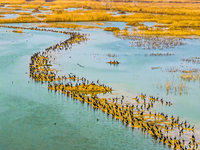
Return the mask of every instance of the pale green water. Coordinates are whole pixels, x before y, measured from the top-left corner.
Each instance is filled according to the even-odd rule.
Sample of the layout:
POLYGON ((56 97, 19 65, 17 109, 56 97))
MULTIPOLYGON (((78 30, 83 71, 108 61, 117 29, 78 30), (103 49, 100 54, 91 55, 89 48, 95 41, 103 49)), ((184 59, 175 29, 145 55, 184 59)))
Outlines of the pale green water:
POLYGON ((4 14, 3 20, 4 19, 11 19, 16 18, 20 15, 16 14, 4 14))
MULTIPOLYGON (((157 50, 147 50, 131 47, 128 40, 119 39, 114 37, 112 33, 106 32, 99 30, 82 30, 83 33, 90 33, 90 40, 83 44, 73 47, 71 51, 66 52, 56 55, 58 58, 55 68, 59 68, 61 75, 72 73, 80 77, 85 77, 92 81, 99 79, 101 83, 104 83, 109 86, 113 87, 114 91, 113 93, 120 93, 114 96, 121 97, 122 94, 128 96, 125 100, 130 101, 133 96, 142 92, 151 95, 162 97, 167 101, 171 101, 174 105, 170 107, 159 105, 157 105, 155 110, 159 112, 163 112, 169 115, 180 116, 182 122, 186 120, 191 124, 195 126, 197 132, 198 130, 198 138, 199 140, 200 124, 199 116, 200 112, 200 85, 198 80, 194 82, 193 81, 187 82, 181 80, 180 76, 181 72, 174 73, 170 73, 165 70, 172 67, 179 69, 187 69, 196 68, 200 69, 199 64, 194 64, 181 61, 182 58, 187 58, 199 56, 199 40, 183 40, 188 44, 173 49, 157 50), (167 94, 165 87, 167 81, 176 83, 178 85, 182 82, 187 88, 188 94, 179 95, 178 93, 171 93, 167 94), (176 55, 170 56, 145 56, 145 54, 153 53, 173 53, 176 55), (117 66, 113 66, 106 63, 107 62, 115 59, 122 63, 117 66), (111 58, 106 56, 108 53, 117 55, 119 57, 111 58), (162 69, 152 70, 151 67, 156 67, 158 66, 162 67, 162 69), (163 85, 163 89, 157 89, 157 84, 163 85), (79 67, 77 63, 81 64, 84 68, 79 67)), ((119 24, 120 28, 123 24, 119 24)))
MULTIPOLYGON (((6 31, 13 29, 1 28, 0 31, 0 93, 0 149, 69 149, 153 149, 169 149, 155 141, 149 136, 137 130, 132 131, 129 127, 125 127, 122 123, 115 120, 100 111, 94 111, 92 107, 73 100, 63 95, 48 92, 45 84, 42 85, 34 82, 29 78, 29 74, 25 73, 29 71, 29 64, 31 55, 36 52, 42 51, 46 48, 63 40, 67 39, 66 35, 45 32, 33 31, 27 31, 23 34, 18 34, 6 31), (99 121, 95 120, 99 117, 99 121), (57 125, 53 125, 55 121, 57 125)), ((115 74, 122 69, 113 68, 113 66, 107 66, 108 68, 100 74, 99 69, 95 63, 99 63, 101 69, 105 65, 94 59, 94 67, 92 64, 81 71, 77 69, 74 73, 80 74, 83 76, 87 76, 88 79, 95 79, 99 78, 103 84, 104 80, 106 84, 109 80, 110 84, 116 83, 116 88, 119 81, 117 79, 114 83, 114 79, 110 80, 102 76, 105 74, 105 71, 111 71, 106 74, 115 74), (98 71, 92 75, 94 68, 98 71)), ((78 53, 78 49, 83 53, 88 53, 88 47, 85 47, 86 45, 82 44, 74 47, 72 50, 74 54, 78 53), (80 46, 87 48, 85 49, 80 49, 80 46)), ((92 40, 90 41, 87 46, 91 43, 91 48, 95 53, 99 51, 101 44, 101 40, 95 49, 96 42, 92 40)), ((73 71, 74 65, 73 57, 72 55, 71 63, 67 64, 69 68, 63 66, 63 70, 68 72, 73 71), (71 68, 72 70, 64 70, 71 68)), ((91 60, 86 61, 86 58, 82 58, 79 63, 86 66, 91 60), (86 64, 82 63, 83 59, 86 64)), ((102 48, 106 47, 110 47, 109 40, 107 44, 102 43, 102 48)), ((100 31, 92 30, 90 33, 94 35, 100 31)), ((91 58, 89 54, 83 57, 91 58)))
MULTIPOLYGON (((1 70, 0 75, 0 108, 0 149, 148 149, 168 149, 155 141, 149 136, 137 130, 132 131, 128 126, 126 129, 122 123, 115 120, 100 111, 94 111, 92 107, 73 100, 62 95, 48 92, 45 84, 41 85, 33 82, 25 72, 29 71, 28 64, 33 53, 43 50, 51 45, 66 39, 67 37, 61 34, 35 31, 27 31, 23 34, 17 34, 4 31, 13 29, 0 28, 0 32, 0 66, 1 70), (98 122, 96 118, 100 119, 98 122), (54 122, 57 123, 55 127, 54 122)), ((128 40, 124 40, 116 38, 111 33, 100 30, 82 30, 81 32, 90 34, 90 40, 85 43, 75 46, 69 51, 62 52, 56 55, 57 59, 54 68, 62 70, 59 74, 68 75, 66 74, 73 73, 80 77, 84 76, 91 81, 101 80, 99 82, 113 87, 114 93, 118 93, 119 98, 123 93, 126 97, 125 100, 130 100, 134 95, 142 92, 151 95, 163 97, 164 100, 171 101, 174 105, 170 107, 158 105, 155 110, 176 116, 180 115, 181 120, 187 119, 190 123, 196 125, 196 131, 200 130, 199 108, 200 106, 199 82, 191 82, 185 84, 190 88, 187 95, 183 93, 181 96, 170 93, 166 96, 166 90, 156 88, 157 84, 165 84, 167 80, 180 83, 180 73, 176 73, 172 74, 165 71, 166 68, 173 67, 178 68, 182 65, 199 69, 199 65, 183 63, 179 59, 198 56, 199 52, 199 44, 198 40, 186 40, 188 45, 173 49, 150 51, 131 47, 128 40), (175 53, 175 56, 163 56, 159 57, 153 56, 143 56, 153 52, 166 52, 175 53), (105 62, 115 59, 122 63, 117 66, 111 66, 105 62), (109 53, 116 54, 119 56, 111 59, 105 55, 109 53), (163 70, 152 70, 151 67, 161 66, 163 70), (77 63, 81 64, 84 68, 79 67, 77 63)), ((122 28, 122 23, 119 23, 119 27, 122 28)))

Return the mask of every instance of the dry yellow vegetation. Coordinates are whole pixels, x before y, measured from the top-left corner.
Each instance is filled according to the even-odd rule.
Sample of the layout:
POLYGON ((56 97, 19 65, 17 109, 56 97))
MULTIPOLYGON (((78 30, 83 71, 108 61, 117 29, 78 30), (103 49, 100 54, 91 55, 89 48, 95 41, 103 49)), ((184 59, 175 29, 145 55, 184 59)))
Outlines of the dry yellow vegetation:
POLYGON ((1 2, 0 0, 1 4, 5 4, 3 3, 8 4, 22 4, 26 1, 24 0, 1 0, 1 2))
POLYGON ((20 16, 15 19, 0 19, 0 23, 34 23, 39 22, 41 21, 33 16, 29 15, 28 16, 26 15, 23 16, 20 16))
MULTIPOLYGON (((1 0, 2 5, 3 7, 4 3, 9 4, 9 8, 0 7, 1 11, 0 14, 22 14, 22 13, 15 12, 16 9, 20 10, 34 9, 39 11, 42 10, 52 10, 52 14, 40 14, 36 17, 42 18, 42 21, 36 18, 27 13, 23 13, 23 16, 21 16, 16 19, 0 19, 0 23, 4 23, 35 22, 70 22, 107 21, 127 22, 126 25, 133 26, 134 33, 129 34, 134 34, 168 36, 180 36, 186 38, 192 38, 200 35, 200 5, 199 1, 195 0, 173 0, 164 1, 160 2, 159 0, 142 0, 139 2, 114 2, 109 2, 78 0, 74 1, 70 0, 56 0, 53 2, 45 3, 45 0, 38 0, 27 2, 24 0, 15 1, 13 0, 1 0), (114 12, 112 11, 125 12, 133 12, 136 14, 126 15, 112 15, 106 11, 114 12), (148 27, 140 24, 144 22, 154 22, 157 24, 152 27, 148 27), (71 11, 67 11, 66 8, 82 8, 77 10, 71 11), (24 15, 29 15, 29 17, 24 17, 24 15), (84 12, 83 8, 88 10, 84 12)), ((129 33, 125 32, 128 37, 129 33)))
POLYGON ((46 14, 38 14, 37 17, 42 18, 46 18, 46 14))
POLYGON ((17 30, 13 30, 12 32, 17 33, 23 33, 23 30, 21 29, 15 29, 17 30))
POLYGON ((133 21, 135 22, 129 22, 125 25, 134 26, 138 26, 139 24, 139 22, 137 21, 133 21))
POLYGON ((58 28, 65 28, 77 30, 86 29, 98 29, 96 28, 101 29, 103 28, 100 27, 88 25, 82 25, 74 24, 68 23, 70 24, 58 23, 47 23, 49 24, 38 25, 38 27, 43 27, 58 28))
POLYGON ((117 32, 121 30, 117 27, 108 27, 104 28, 104 31, 110 31, 117 32))
POLYGON ((110 16, 112 15, 105 12, 99 11, 95 12, 91 11, 64 11, 62 12, 55 12, 54 14, 50 14, 46 16, 46 19, 44 19, 44 22, 79 22, 96 21, 111 21, 112 16, 110 16))

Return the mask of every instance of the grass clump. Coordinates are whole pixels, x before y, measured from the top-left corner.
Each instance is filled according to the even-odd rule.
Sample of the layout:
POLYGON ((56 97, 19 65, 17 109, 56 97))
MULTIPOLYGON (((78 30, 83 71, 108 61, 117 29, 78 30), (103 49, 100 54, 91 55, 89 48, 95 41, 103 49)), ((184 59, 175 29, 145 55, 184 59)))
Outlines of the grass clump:
POLYGON ((36 13, 40 13, 42 12, 38 9, 40 8, 36 8, 31 12, 36 13))
POLYGON ((129 22, 125 25, 134 26, 139 26, 141 24, 137 21, 132 21, 134 22, 129 22))
POLYGON ((126 12, 124 11, 119 11, 118 14, 126 14, 126 12))
POLYGON ((38 14, 37 17, 42 18, 46 18, 46 14, 38 14))
POLYGON ((31 13, 25 12, 19 12, 18 14, 23 16, 24 15, 29 15, 30 17, 31 13))
POLYGON ((148 30, 149 29, 148 26, 142 25, 137 28, 140 30, 148 30))
POLYGON ((119 31, 121 30, 117 27, 108 27, 104 28, 104 31, 113 31, 114 32, 119 31))
POLYGON ((84 25, 72 24, 56 23, 47 23, 49 24, 39 25, 37 26, 39 27, 43 27, 58 28, 64 28, 76 30, 87 29, 98 29, 96 28, 101 29, 103 28, 100 27, 88 25, 84 25))
POLYGON ((23 30, 21 29, 15 29, 17 30, 13 30, 12 32, 17 33, 23 33, 23 30))

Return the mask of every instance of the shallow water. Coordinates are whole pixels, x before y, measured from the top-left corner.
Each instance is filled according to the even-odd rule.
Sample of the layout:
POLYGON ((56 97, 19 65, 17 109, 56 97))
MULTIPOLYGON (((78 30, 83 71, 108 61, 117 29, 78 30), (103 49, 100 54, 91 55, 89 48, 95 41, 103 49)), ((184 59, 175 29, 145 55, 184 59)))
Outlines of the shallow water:
POLYGON ((126 15, 132 15, 136 13, 130 12, 125 12, 125 14, 120 14, 120 11, 116 11, 110 12, 112 11, 106 11, 106 12, 111 14, 115 16, 126 15))
POLYGON ((16 14, 4 14, 3 20, 4 19, 13 19, 18 17, 20 15, 16 14))
POLYGON ((142 92, 148 95, 163 97, 165 101, 170 101, 174 104, 171 107, 159 105, 161 104, 156 105, 155 110, 159 112, 163 112, 169 115, 180 116, 181 121, 187 120, 191 125, 195 124, 195 131, 200 132, 200 124, 199 113, 200 103, 199 101, 200 95, 199 91, 200 85, 198 80, 187 82, 183 81, 180 77, 181 73, 178 72, 174 73, 170 73, 166 70, 173 67, 180 69, 184 69, 199 68, 199 64, 186 63, 181 61, 182 58, 188 58, 198 56, 199 52, 199 40, 183 40, 188 44, 186 45, 177 47, 173 49, 155 50, 145 50, 130 46, 129 41, 115 38, 112 33, 99 30, 82 30, 81 33, 90 33, 90 40, 83 44, 73 47, 71 51, 55 55, 58 57, 55 68, 59 68, 61 70, 60 75, 72 73, 80 77, 85 77, 92 81, 100 80, 100 82, 112 87, 114 89, 113 93, 114 93, 113 97, 121 97, 122 94, 128 96, 124 99, 130 102, 132 98, 142 92), (185 84, 186 88, 181 95, 173 90, 167 93, 166 86, 166 81, 173 82, 178 86, 180 83, 185 84), (168 56, 145 56, 145 54, 153 53, 173 53, 176 55, 168 56), (121 63, 117 66, 110 65, 106 63, 111 60, 117 60, 121 63), (108 53, 117 55, 117 57, 111 58, 106 56, 108 53), (152 70, 151 67, 156 67, 159 66, 163 69, 152 70), (79 67, 77 63, 85 67, 83 68, 79 67), (162 89, 156 87, 162 85, 162 89))
POLYGON ((35 9, 30 9, 26 10, 17 10, 14 12, 23 12, 30 13, 35 9))
MULTIPOLYGON (((0 126, 0 143, 0 147, 11 149, 16 148, 44 148, 55 149, 55 147, 62 149, 66 148, 75 149, 82 148, 96 149, 100 146, 100 149, 123 149, 147 149, 168 149, 155 141, 149 136, 137 130, 132 131, 128 126, 126 129, 122 123, 115 120, 100 111, 95 111, 89 106, 73 100, 62 95, 48 92, 45 84, 41 85, 33 82, 26 73, 29 69, 28 64, 33 53, 43 50, 51 45, 66 39, 67 37, 61 34, 36 31, 27 31, 23 34, 18 34, 10 32, 4 32, 12 29, 1 28, 0 36, 1 40, 0 55, 0 66, 2 71, 0 73, 0 97, 1 109, 0 122, 3 122, 0 126), (54 122, 57 123, 55 127, 54 122)), ((56 61, 53 67, 60 70, 59 75, 65 75, 72 73, 80 77, 84 76, 91 81, 96 81, 98 78, 101 82, 114 88, 113 96, 121 97, 122 94, 125 95, 125 101, 130 102, 132 97, 142 92, 151 95, 162 97, 167 101, 171 101, 174 104, 170 107, 160 105, 156 105, 155 110, 159 112, 163 112, 169 115, 180 116, 180 121, 188 120, 191 125, 195 124, 195 131, 200 131, 199 109, 200 105, 199 99, 200 95, 199 90, 200 86, 199 81, 193 82, 185 82, 186 86, 189 87, 188 94, 167 93, 165 89, 158 89, 156 85, 165 85, 167 81, 174 81, 177 85, 181 82, 180 73, 170 73, 165 70, 171 67, 180 68, 181 64, 186 68, 199 68, 199 65, 183 62, 180 59, 198 56, 199 52, 199 40, 183 40, 188 44, 173 49, 155 50, 147 50, 131 47, 128 40, 119 39, 113 36, 112 32, 107 32, 100 30, 82 30, 81 33, 86 33, 90 34, 88 41, 79 45, 75 45, 71 50, 59 52, 56 56, 56 61), (170 56, 145 56, 145 54, 153 53, 173 53, 176 55, 170 56), (121 63, 117 66, 109 65, 107 62, 111 60, 117 60, 121 63), (114 58, 106 56, 108 53, 118 55, 114 58), (163 69, 152 70, 151 67, 157 67, 158 65, 163 69), (81 64, 84 68, 79 67, 77 63, 81 64)), ((121 27, 126 23, 122 24, 112 23, 121 27)), ((58 28, 55 30, 64 30, 58 28)))
MULTIPOLYGON (((72 59, 76 57, 72 55, 82 55, 79 53, 87 53, 85 55, 91 58, 87 62, 78 60, 78 63, 84 66, 90 68, 92 73, 89 73, 94 81, 94 74, 100 78, 101 83, 105 83, 117 90, 129 92, 134 94, 138 94, 142 92, 151 95, 162 97, 165 99, 163 100, 171 101, 174 105, 171 107, 162 107, 162 106, 155 108, 160 112, 162 111, 168 114, 176 116, 180 115, 180 118, 188 120, 191 124, 196 124, 199 130, 200 119, 198 117, 200 104, 199 99, 200 96, 199 89, 200 88, 199 81, 193 82, 187 82, 186 84, 189 88, 188 94, 176 95, 173 93, 167 94, 166 90, 160 90, 155 87, 159 83, 163 85, 168 81, 174 81, 177 85, 181 82, 180 75, 182 73, 172 73, 166 72, 166 68, 173 67, 178 68, 182 65, 186 68, 199 68, 199 66, 191 63, 185 63, 180 60, 183 58, 188 58, 198 56, 199 52, 199 40, 184 40, 188 45, 178 47, 173 49, 157 50, 145 50, 136 48, 129 45, 129 40, 123 40, 113 37, 112 33, 104 32, 99 31, 99 32, 93 31, 97 33, 91 33, 91 39, 86 46, 81 49, 87 49, 87 52, 82 52, 80 48, 77 47, 69 53, 72 59), (172 56, 145 56, 145 54, 153 53, 164 53, 171 52, 176 54, 172 56), (115 59, 122 63, 117 66, 108 65, 104 62, 109 61, 115 59), (109 58, 104 55, 109 53, 119 55, 119 57, 115 58, 109 58), (162 69, 152 70, 151 67, 155 67, 157 66, 163 67, 162 69), (96 56, 89 54, 100 54, 96 56)), ((76 67, 76 71, 80 68, 76 67)))
POLYGON ((63 9, 69 11, 80 10, 78 9, 86 11, 89 9, 77 8, 66 8, 68 9, 63 9))
POLYGON ((153 22, 143 22, 145 23, 141 23, 149 27, 151 27, 155 25, 157 23, 153 22))
MULTIPOLYGON (((92 107, 62 95, 48 92, 46 84, 35 83, 29 76, 29 66, 30 58, 33 53, 41 51, 50 46, 68 38, 68 36, 60 34, 54 33, 35 31, 24 30, 25 33, 21 34, 6 31, 13 30, 6 28, 0 28, 0 66, 1 70, 0 75, 0 123, 0 149, 147 149, 169 149, 155 141, 149 136, 137 130, 132 131, 129 127, 125 127, 122 123, 115 120, 100 111, 94 111, 92 107)), ((72 72, 78 75, 84 76, 91 80, 95 80, 99 78, 101 82, 112 86, 117 90, 121 89, 123 92, 131 86, 123 81, 118 79, 118 73, 122 75, 124 71, 128 72, 127 68, 121 68, 129 64, 128 60, 117 67, 109 66, 102 57, 100 60, 92 57, 93 53, 98 53, 105 54, 109 52, 120 53, 119 61, 122 61, 126 56, 116 44, 121 40, 114 37, 109 33, 98 30, 83 30, 84 33, 90 32, 91 36, 91 40, 84 44, 74 46, 70 52, 72 59, 68 59, 68 53, 64 54, 59 58, 63 71, 59 73, 72 72), (77 62, 85 66, 85 70, 80 70, 76 65, 77 62), (103 75, 116 76, 112 79, 103 75), (97 42, 96 37, 101 37, 101 41, 97 42), (120 83, 122 86, 118 87, 120 83)), ((124 44, 127 45, 126 40, 124 44)))

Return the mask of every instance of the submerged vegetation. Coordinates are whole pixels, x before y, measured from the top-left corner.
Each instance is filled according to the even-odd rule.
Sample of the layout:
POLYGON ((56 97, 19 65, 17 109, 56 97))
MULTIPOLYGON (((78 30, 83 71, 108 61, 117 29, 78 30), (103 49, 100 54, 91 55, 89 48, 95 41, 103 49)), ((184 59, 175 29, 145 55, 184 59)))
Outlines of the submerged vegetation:
POLYGON ((181 83, 171 82, 171 84, 168 80, 166 83, 167 84, 161 85, 163 84, 157 84, 157 89, 164 90, 166 90, 168 96, 169 93, 172 93, 176 95, 188 94, 189 89, 190 88, 186 86, 185 83, 179 82, 181 83))

